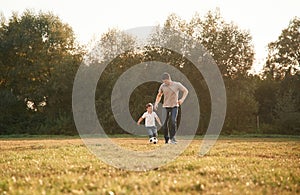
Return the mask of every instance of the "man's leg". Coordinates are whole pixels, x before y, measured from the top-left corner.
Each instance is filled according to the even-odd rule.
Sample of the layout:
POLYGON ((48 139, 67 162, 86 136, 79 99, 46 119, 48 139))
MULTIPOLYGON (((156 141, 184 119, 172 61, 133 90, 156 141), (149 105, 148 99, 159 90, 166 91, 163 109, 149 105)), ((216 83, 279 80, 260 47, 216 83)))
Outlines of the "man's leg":
POLYGON ((178 107, 173 107, 171 111, 171 125, 170 134, 170 138, 173 144, 173 142, 176 142, 175 137, 176 131, 176 127, 178 111, 178 107))
POLYGON ((164 133, 165 143, 168 143, 169 139, 168 123, 169 119, 169 114, 170 114, 168 109, 166 108, 164 108, 165 116, 166 116, 164 121, 163 124, 163 129, 164 133))

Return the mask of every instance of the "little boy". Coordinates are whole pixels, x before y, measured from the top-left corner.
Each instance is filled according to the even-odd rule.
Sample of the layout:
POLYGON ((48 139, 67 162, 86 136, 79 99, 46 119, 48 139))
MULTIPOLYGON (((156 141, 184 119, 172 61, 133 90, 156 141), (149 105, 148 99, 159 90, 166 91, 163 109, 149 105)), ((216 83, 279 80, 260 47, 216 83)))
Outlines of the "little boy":
POLYGON ((161 122, 158 116, 153 110, 153 105, 150 103, 149 102, 146 106, 146 108, 147 112, 143 113, 143 114, 139 119, 137 123, 137 125, 141 125, 140 124, 143 119, 145 119, 145 126, 148 132, 149 138, 158 136, 157 135, 157 128, 155 124, 155 118, 161 127, 162 126, 161 122))

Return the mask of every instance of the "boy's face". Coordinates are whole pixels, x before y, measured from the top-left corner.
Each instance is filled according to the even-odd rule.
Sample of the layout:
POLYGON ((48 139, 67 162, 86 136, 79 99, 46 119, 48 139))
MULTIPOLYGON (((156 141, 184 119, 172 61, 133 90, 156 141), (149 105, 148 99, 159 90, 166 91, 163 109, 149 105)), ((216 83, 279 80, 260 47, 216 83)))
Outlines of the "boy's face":
POLYGON ((152 106, 148 106, 150 107, 147 107, 147 111, 150 112, 152 112, 153 109, 152 106))

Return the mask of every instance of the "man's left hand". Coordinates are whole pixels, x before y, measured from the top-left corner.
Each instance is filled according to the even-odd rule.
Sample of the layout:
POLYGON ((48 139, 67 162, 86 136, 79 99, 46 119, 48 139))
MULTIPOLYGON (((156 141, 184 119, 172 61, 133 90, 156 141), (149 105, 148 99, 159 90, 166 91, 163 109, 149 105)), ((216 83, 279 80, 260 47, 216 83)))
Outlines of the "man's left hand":
POLYGON ((182 99, 178 100, 177 104, 178 102, 178 105, 180 105, 184 102, 181 100, 182 99))

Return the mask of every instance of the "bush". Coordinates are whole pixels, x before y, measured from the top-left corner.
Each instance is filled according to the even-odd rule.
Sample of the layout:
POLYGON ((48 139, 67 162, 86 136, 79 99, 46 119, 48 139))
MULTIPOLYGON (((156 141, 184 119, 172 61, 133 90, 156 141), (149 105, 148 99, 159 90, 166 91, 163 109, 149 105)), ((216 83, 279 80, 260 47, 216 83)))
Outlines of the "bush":
POLYGON ((280 116, 280 119, 276 120, 276 124, 277 122, 278 126, 280 126, 282 130, 281 133, 284 134, 295 134, 300 135, 300 112, 292 112, 290 113, 285 113, 280 116))
POLYGON ((50 118, 48 118, 39 126, 37 134, 60 135, 76 135, 78 134, 76 130, 75 125, 73 121, 72 115, 70 114, 64 113, 62 112, 58 114, 58 116, 52 119, 50 118))

